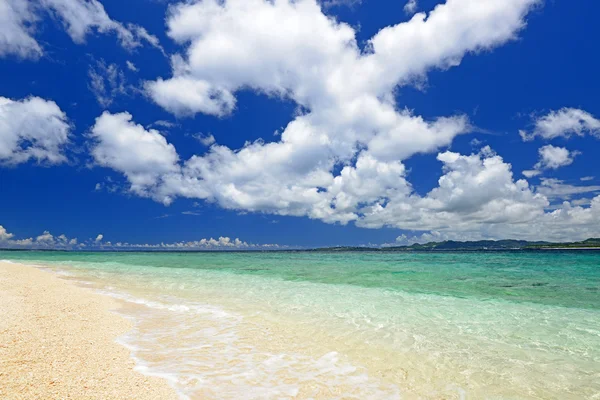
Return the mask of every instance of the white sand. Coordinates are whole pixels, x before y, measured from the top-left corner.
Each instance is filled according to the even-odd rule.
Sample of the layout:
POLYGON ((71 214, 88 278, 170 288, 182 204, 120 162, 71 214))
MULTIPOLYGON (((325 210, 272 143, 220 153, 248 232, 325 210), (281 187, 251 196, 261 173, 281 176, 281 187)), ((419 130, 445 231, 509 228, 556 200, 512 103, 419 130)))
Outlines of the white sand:
POLYGON ((115 342, 116 338, 131 329, 131 323, 109 310, 119 307, 116 301, 61 279, 47 272, 24 265, 0 262, 0 399, 155 399, 165 400, 178 398, 174 390, 163 379, 145 376, 133 370, 135 365, 127 350, 115 342))

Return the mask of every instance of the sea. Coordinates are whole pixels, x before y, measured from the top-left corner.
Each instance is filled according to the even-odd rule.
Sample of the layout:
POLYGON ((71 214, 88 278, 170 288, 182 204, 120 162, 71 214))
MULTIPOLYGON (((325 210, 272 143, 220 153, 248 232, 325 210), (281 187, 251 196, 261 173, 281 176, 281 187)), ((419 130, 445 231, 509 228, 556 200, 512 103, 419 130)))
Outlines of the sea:
POLYGON ((135 328, 117 340, 129 349, 140 373, 166 378, 182 398, 203 399, 600 399, 600 251, 429 252, 419 253, 383 252, 165 252, 24 252, 0 251, 0 259, 33 265, 118 300, 122 305, 116 312, 133 322, 135 328))

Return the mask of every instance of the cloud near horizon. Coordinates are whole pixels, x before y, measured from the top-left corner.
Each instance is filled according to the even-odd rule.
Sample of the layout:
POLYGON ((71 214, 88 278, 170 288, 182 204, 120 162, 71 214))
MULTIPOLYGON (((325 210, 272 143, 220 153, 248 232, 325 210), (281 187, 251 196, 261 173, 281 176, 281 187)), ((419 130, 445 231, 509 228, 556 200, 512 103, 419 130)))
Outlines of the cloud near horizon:
POLYGON ((140 244, 123 242, 112 242, 104 240, 104 235, 100 234, 94 239, 88 239, 81 242, 76 238, 69 238, 63 234, 55 236, 48 231, 45 231, 40 235, 34 238, 16 239, 14 234, 10 233, 0 224, 0 249, 53 249, 76 250, 116 250, 137 249, 142 250, 146 249, 151 250, 237 250, 284 249, 289 247, 276 244, 257 244, 249 243, 238 238, 230 239, 232 238, 222 236, 217 239, 211 238, 206 238, 195 241, 186 241, 171 243, 166 243, 152 244, 144 243, 140 244))

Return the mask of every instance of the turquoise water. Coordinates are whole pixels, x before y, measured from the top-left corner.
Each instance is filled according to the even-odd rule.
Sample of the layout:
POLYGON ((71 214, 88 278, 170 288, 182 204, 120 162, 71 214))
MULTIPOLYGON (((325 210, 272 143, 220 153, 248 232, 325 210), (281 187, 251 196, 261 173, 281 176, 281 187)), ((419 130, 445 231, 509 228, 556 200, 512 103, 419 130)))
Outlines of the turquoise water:
POLYGON ((42 265, 121 300, 126 305, 120 312, 135 322, 137 328, 120 341, 131 349, 141 372, 166 377, 181 394, 190 398, 512 398, 600 398, 600 252, 564 252, 416 253, 325 253, 303 252, 260 253, 94 253, 0 252, 1 259, 42 265))

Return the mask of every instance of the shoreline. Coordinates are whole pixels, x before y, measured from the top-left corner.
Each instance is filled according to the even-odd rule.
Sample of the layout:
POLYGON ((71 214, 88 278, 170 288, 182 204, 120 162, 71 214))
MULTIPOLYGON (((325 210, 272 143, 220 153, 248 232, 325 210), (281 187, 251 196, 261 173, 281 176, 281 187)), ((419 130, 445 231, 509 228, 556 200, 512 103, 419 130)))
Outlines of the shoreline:
POLYGON ((117 338, 134 328, 131 322, 111 311, 121 307, 117 301, 59 278, 51 273, 23 264, 0 261, 0 382, 0 398, 35 399, 39 398, 52 399, 79 398, 94 399, 119 399, 128 398, 160 400, 180 399, 175 390, 162 378, 147 376, 135 371, 135 362, 128 349, 118 343, 117 338))
POLYGON ((535 250, 596 250, 596 251, 600 250, 600 247, 544 247, 546 248, 541 247, 543 248, 532 249, 535 250))

